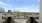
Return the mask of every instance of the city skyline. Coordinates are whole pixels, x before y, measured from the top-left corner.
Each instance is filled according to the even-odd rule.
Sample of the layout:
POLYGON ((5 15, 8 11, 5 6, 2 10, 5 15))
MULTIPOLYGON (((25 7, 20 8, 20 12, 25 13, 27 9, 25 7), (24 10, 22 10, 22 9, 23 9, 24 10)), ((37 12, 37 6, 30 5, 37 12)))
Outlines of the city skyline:
POLYGON ((28 12, 39 12, 39 1, 41 0, 0 0, 0 7, 5 8, 5 11, 10 10, 16 10, 17 11, 18 10, 22 12, 25 12, 23 11, 28 12))

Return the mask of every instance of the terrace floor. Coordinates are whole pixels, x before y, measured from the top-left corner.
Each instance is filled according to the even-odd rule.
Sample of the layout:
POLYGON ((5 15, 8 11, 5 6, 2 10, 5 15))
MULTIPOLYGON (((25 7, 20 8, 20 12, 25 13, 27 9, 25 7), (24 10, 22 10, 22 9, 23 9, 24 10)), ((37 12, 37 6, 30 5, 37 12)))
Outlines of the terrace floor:
MULTIPOLYGON (((17 23, 26 23, 28 19, 15 19, 13 20, 17 23)), ((39 20, 35 20, 38 22, 39 22, 39 20)), ((5 20, 4 19, 4 21, 5 21, 5 20)))

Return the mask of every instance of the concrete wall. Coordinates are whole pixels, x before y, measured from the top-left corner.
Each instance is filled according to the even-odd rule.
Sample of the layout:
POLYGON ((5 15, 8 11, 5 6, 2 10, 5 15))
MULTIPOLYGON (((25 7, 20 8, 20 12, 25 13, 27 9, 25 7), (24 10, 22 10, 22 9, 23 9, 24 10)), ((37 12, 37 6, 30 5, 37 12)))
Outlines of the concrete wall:
POLYGON ((40 23, 42 23, 42 0, 40 0, 40 15, 39 20, 40 18, 40 23))
POLYGON ((0 14, 0 23, 2 23, 2 14, 0 14))

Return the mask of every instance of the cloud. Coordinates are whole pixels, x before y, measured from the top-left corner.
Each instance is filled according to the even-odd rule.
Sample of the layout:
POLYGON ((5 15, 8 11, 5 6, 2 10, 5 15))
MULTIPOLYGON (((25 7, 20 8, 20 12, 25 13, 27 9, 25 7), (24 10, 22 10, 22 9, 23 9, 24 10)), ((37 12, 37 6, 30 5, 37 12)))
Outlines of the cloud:
POLYGON ((6 0, 9 1, 11 0, 6 0))
POLYGON ((37 1, 40 2, 40 0, 37 1))
POLYGON ((34 4, 31 5, 34 6, 34 4))
POLYGON ((19 9, 28 9, 26 8, 16 8, 19 9))
POLYGON ((13 5, 9 5, 7 6, 11 6, 13 5))
POLYGON ((18 1, 20 0, 15 0, 18 1))
POLYGON ((5 3, 0 1, 0 5, 11 6, 13 5, 9 5, 5 3))
POLYGON ((3 5, 7 5, 7 4, 0 1, 0 4, 3 5))
POLYGON ((38 9, 30 7, 20 8, 21 7, 15 9, 20 11, 21 12, 25 12, 23 11, 28 12, 39 12, 39 9, 37 8, 38 9))
POLYGON ((16 9, 20 11, 21 12, 25 12, 23 11, 28 12, 28 9, 30 9, 30 7, 22 8, 21 9, 20 7, 16 9))
POLYGON ((23 8, 25 7, 19 8, 21 7, 17 8, 18 9, 24 9, 24 10, 29 8, 31 7, 27 7, 23 8))

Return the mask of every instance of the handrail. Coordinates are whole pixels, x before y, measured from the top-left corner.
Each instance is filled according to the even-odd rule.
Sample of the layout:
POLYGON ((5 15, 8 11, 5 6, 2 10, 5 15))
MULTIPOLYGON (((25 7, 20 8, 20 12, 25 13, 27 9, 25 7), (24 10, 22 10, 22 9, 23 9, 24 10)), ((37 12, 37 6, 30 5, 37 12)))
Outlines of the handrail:
POLYGON ((38 22, 40 22, 40 20, 34 19, 38 22))

